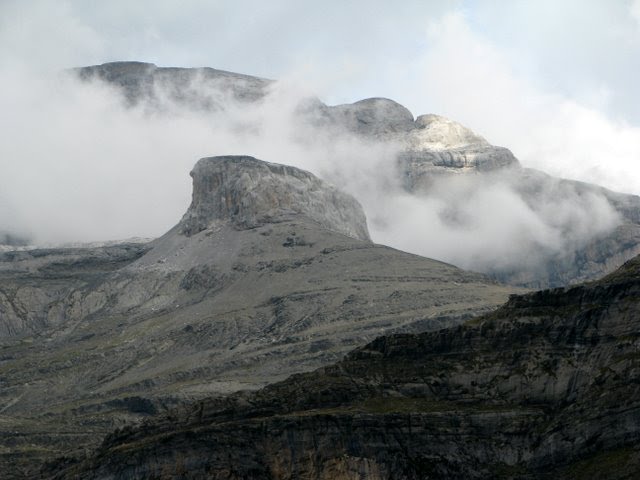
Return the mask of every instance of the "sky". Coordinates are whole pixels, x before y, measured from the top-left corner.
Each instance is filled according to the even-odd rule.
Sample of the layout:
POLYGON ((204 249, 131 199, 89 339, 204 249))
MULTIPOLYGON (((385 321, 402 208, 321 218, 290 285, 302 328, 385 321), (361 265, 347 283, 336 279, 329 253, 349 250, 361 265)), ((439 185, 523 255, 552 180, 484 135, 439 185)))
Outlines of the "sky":
POLYGON ((616 190, 640 195, 640 89, 636 88, 640 71, 640 0, 594 0, 378 1, 262 1, 144 0, 140 1, 0 0, 0 124, 5 136, 0 145, 0 220, 36 232, 47 231, 49 240, 88 240, 160 234, 170 218, 178 218, 188 202, 188 169, 196 159, 209 154, 229 138, 208 136, 201 123, 185 118, 149 121, 123 114, 102 92, 68 91, 55 74, 67 68, 119 60, 141 60, 164 66, 205 66, 282 80, 313 92, 330 105, 372 97, 389 97, 408 107, 414 115, 436 113, 457 120, 496 144, 509 147, 524 165, 564 177, 601 184, 616 190), (153 190, 164 193, 165 203, 161 207, 140 197, 153 190), (148 228, 134 228, 140 211, 150 223, 148 228), (181 178, 180 188, 173 192, 176 177, 181 178), (92 205, 83 212, 77 204, 92 205), (135 184, 121 180, 135 176, 135 184))

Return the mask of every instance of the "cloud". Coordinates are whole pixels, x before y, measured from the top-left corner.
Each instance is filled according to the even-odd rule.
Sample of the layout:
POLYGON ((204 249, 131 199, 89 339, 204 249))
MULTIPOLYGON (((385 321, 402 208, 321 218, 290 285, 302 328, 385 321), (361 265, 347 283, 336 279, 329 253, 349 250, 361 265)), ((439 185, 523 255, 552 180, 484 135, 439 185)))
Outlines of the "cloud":
POLYGON ((55 2, 44 0, 34 0, 30 2, 15 0, 4 0, 0 5, 0 65, 4 75, 10 70, 23 69, 32 72, 49 72, 72 66, 78 62, 90 62, 99 61, 106 49, 107 40, 76 15, 70 3, 65 1, 55 2))
POLYGON ((629 10, 630 14, 635 21, 636 21, 639 28, 640 28, 640 0, 634 0, 630 3, 629 10))
MULTIPOLYGON (((308 169, 356 196, 364 205, 375 241, 475 269, 532 267, 544 256, 569 251, 617 225, 619 219, 602 197, 567 194, 564 198, 543 197, 535 206, 523 200, 509 177, 444 180, 426 195, 410 196, 403 189, 393 161, 398 147, 347 136, 328 139, 294 115, 299 100, 313 91, 330 91, 336 83, 366 77, 363 96, 374 95, 378 84, 399 92, 401 102, 420 106, 416 113, 439 112, 468 125, 495 143, 511 147, 524 163, 558 175, 601 183, 620 190, 640 192, 640 182, 636 163, 640 149, 638 129, 562 94, 541 89, 540 84, 518 74, 510 54, 476 31, 462 12, 442 16, 441 11, 408 37, 423 39, 425 45, 392 58, 391 52, 401 44, 392 42, 383 61, 371 49, 359 62, 352 59, 374 36, 397 34, 398 16, 380 25, 342 32, 357 11, 348 9, 334 47, 324 52, 318 43, 297 48, 287 33, 264 41, 281 49, 292 44, 284 74, 265 101, 247 106, 232 102, 197 81, 191 86, 224 104, 225 112, 209 113, 173 104, 168 96, 163 97, 166 116, 143 107, 128 109, 116 91, 100 83, 84 84, 58 72, 63 66, 114 53, 112 29, 123 22, 123 39, 132 38, 131 25, 144 21, 134 13, 141 5, 133 5, 123 12, 106 8, 103 24, 85 12, 75 3, 40 2, 32 10, 22 2, 8 2, 1 9, 16 21, 0 23, 0 45, 6 55, 0 56, 0 127, 4 133, 0 148, 0 225, 18 233, 28 233, 39 243, 117 239, 133 236, 158 236, 175 224, 189 204, 191 186, 187 173, 200 156, 242 154, 308 169), (340 50, 336 44, 351 38, 343 57, 330 68, 328 55, 340 50), (298 61, 310 52, 323 68, 298 61), (27 32, 41 32, 37 42, 27 32), (138 19, 127 27, 124 20, 133 17, 138 19)), ((133 44, 135 53, 169 45, 178 58, 186 44, 175 41, 180 29, 167 30, 173 10, 160 8, 133 44)), ((251 41, 222 32, 216 41, 234 40, 247 63, 256 55, 256 41, 269 21, 252 32, 251 41)), ((607 103, 610 92, 605 88, 594 92, 592 103, 607 103)), ((222 12, 218 4, 192 2, 209 13, 222 12)), ((201 22, 182 12, 176 21, 178 26, 188 21, 201 22)), ((302 36, 304 27, 285 27, 302 36)), ((322 26, 309 16, 307 25, 322 26)), ((318 35, 331 37, 331 29, 318 35)))
POLYGON ((249 154, 261 159, 297 166, 311 171, 355 196, 364 206, 374 241, 481 271, 534 267, 547 257, 576 249, 592 238, 615 227, 621 220, 602 196, 581 196, 570 191, 561 197, 542 191, 531 205, 518 191, 518 179, 508 174, 444 178, 423 195, 406 194, 394 162, 399 146, 394 143, 326 133, 307 123, 297 112, 299 102, 309 94, 294 81, 277 82, 263 101, 250 104, 238 103, 196 78, 189 89, 214 99, 224 110, 209 112, 176 103, 169 93, 158 89, 161 112, 145 104, 129 109, 120 93, 101 83, 81 83, 73 75, 3 77, 0 92, 11 92, 18 85, 29 93, 18 97, 0 95, 0 102, 12 102, 12 120, 4 124, 7 140, 0 145, 0 191, 11 202, 0 204, 0 223, 19 233, 30 233, 38 243, 106 240, 138 236, 159 236, 174 225, 188 206, 191 187, 187 174, 197 158, 210 155, 249 154))
POLYGON ((373 212, 371 225, 373 237, 378 241, 401 249, 446 261, 462 267, 484 272, 500 272, 544 270, 549 259, 566 254, 582 247, 590 240, 615 228, 622 221, 605 198, 597 194, 581 195, 569 188, 560 196, 551 191, 540 191, 533 200, 522 195, 518 188, 520 179, 515 172, 506 172, 496 175, 451 177, 439 179, 428 192, 415 196, 397 190, 379 201, 377 205, 368 203, 368 210, 373 212))

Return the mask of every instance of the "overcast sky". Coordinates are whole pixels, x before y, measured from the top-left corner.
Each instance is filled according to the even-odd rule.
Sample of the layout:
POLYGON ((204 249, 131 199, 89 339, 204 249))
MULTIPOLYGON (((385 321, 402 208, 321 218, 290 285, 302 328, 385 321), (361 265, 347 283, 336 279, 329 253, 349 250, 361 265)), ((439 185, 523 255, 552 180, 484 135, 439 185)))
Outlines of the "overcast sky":
MULTIPOLYGON (((149 61, 161 66, 205 66, 302 83, 328 103, 350 102, 375 95, 391 98, 408 107, 414 114, 439 113, 461 122, 494 143, 510 148, 525 166, 537 167, 556 175, 597 183, 618 190, 640 195, 640 0, 582 0, 392 1, 216 0, 76 0, 0 0, 0 127, 14 128, 15 105, 26 105, 32 86, 26 79, 71 67, 121 60, 149 61)), ((26 115, 19 133, 33 143, 46 134, 46 121, 37 122, 26 115)), ((0 160, 5 178, 14 154, 8 147, 0 160)))

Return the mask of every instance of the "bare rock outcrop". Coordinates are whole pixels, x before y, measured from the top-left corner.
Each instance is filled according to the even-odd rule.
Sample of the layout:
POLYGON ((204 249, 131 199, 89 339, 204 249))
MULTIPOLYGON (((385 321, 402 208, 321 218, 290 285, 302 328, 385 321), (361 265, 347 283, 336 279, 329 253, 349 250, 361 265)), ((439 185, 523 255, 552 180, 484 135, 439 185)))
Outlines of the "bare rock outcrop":
POLYGON ((304 120, 310 121, 319 128, 325 128, 335 132, 344 134, 346 132, 371 138, 387 137, 396 134, 403 134, 415 128, 413 115, 407 108, 392 100, 384 98, 369 98, 350 104, 345 104, 330 106, 318 101, 313 103, 301 112, 308 117, 304 120))
MULTIPOLYGON (((558 286, 600 277, 640 251, 634 244, 640 236, 640 200, 637 196, 617 194, 599 187, 555 178, 538 171, 522 167, 509 149, 491 144, 481 136, 455 121, 433 114, 415 116, 407 109, 393 100, 382 98, 370 98, 350 104, 330 106, 317 99, 304 99, 297 110, 299 125, 312 126, 312 138, 318 137, 330 143, 335 136, 350 136, 395 151, 399 184, 411 195, 423 197, 448 188, 446 182, 459 180, 476 185, 475 191, 497 187, 512 193, 514 202, 523 202, 544 228, 549 227, 558 235, 557 247, 553 248, 533 242, 523 244, 520 257, 504 261, 496 258, 496 267, 470 262, 464 266, 493 276, 496 280, 532 287, 558 286), (610 225, 604 229, 594 228, 584 234, 568 217, 561 226, 549 211, 549 204, 557 204, 560 211, 575 207, 591 216, 590 225, 610 225), (590 201, 598 196, 607 207, 609 217, 619 215, 619 222, 610 222, 589 208, 590 201), (532 261, 522 263, 523 257, 532 261)), ((86 79, 98 78, 120 89, 131 104, 148 104, 162 107, 165 100, 194 109, 224 110, 228 99, 241 100, 234 105, 258 102, 268 94, 271 81, 212 69, 191 69, 159 68, 153 65, 134 62, 118 62, 78 69, 80 77, 86 79)), ((481 215, 471 221, 486 222, 486 217, 481 215)), ((439 193, 435 193, 437 201, 448 201, 439 193)), ((453 214, 456 219, 465 217, 453 214)))
POLYGON ((224 156, 200 159, 191 173, 193 180, 193 197, 191 205, 179 225, 180 231, 189 237, 209 227, 215 222, 229 222, 239 229, 249 229, 293 219, 297 216, 304 216, 324 228, 354 238, 366 241, 370 240, 362 207, 354 198, 319 179, 309 172, 293 167, 261 161, 249 156, 224 156))
POLYGON ((99 80, 120 89, 129 105, 138 105, 148 103, 157 108, 165 108, 168 102, 200 110, 216 110, 223 109, 228 101, 253 102, 263 98, 273 81, 267 79, 210 68, 192 68, 158 67, 152 63, 138 62, 111 62, 107 63, 75 69, 75 73, 84 81, 99 80))

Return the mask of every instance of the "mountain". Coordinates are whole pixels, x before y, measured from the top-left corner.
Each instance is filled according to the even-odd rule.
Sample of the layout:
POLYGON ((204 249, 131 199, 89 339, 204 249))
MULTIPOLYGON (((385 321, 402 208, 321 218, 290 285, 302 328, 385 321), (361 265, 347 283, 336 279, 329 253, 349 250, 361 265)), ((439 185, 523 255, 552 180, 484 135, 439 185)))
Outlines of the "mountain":
MULTIPOLYGON (((389 184, 398 184, 398 190, 380 187, 374 205, 365 204, 366 213, 375 224, 385 225, 404 215, 406 202, 394 203, 392 198, 408 194, 425 208, 435 208, 435 232, 447 231, 459 247, 449 246, 438 258, 488 275, 499 281, 532 288, 561 286, 600 278, 640 252, 640 197, 610 191, 595 185, 553 177, 535 169, 524 168, 507 148, 492 145, 484 138, 456 122, 434 114, 414 116, 407 108, 389 99, 371 98, 349 104, 329 106, 314 98, 302 98, 292 114, 291 122, 297 131, 295 141, 318 148, 327 159, 334 155, 331 149, 338 139, 357 139, 379 151, 392 150, 389 184), (380 223, 376 221, 381 203, 394 207, 380 223), (495 224, 509 207, 513 210, 501 226, 495 224), (502 196, 486 198, 488 192, 498 192, 502 196)), ((211 69, 164 68, 137 62, 116 62, 77 69, 75 73, 85 81, 100 80, 120 91, 128 103, 172 114, 174 106, 201 111, 221 112, 228 108, 243 111, 247 121, 260 117, 265 112, 250 110, 268 100, 277 83, 270 80, 211 69)), ((429 256, 435 256, 425 245, 431 234, 419 229, 409 230, 410 238, 394 238, 398 245, 429 256)), ((345 182, 344 188, 372 174, 365 165, 362 169, 330 172, 333 180, 351 176, 359 177, 345 182)))
MULTIPOLYGON (((82 81, 99 81, 122 96, 123 104, 155 116, 196 111, 199 118, 215 118, 222 129, 227 109, 233 110, 242 138, 258 135, 273 101, 295 129, 276 139, 327 160, 322 175, 345 189, 361 181, 365 188, 345 191, 306 171, 245 156, 205 157, 193 167, 193 202, 175 228, 153 241, 66 248, 0 247, 0 477, 7 478, 37 477, 40 462, 66 457, 49 464, 42 474, 63 478, 193 477, 280 478, 486 478, 582 477, 587 474, 631 479, 637 470, 637 337, 636 333, 637 259, 604 279, 587 284, 513 297, 502 308, 492 311, 522 289, 500 285, 496 280, 527 287, 563 285, 598 278, 640 252, 640 198, 523 168, 513 154, 454 121, 435 115, 417 116, 395 101, 378 97, 333 107, 313 98, 298 98, 292 111, 279 104, 274 81, 211 69, 163 68, 136 62, 118 62, 73 70, 82 81), (423 229, 397 231, 399 243, 409 233, 415 245, 447 231, 467 234, 448 246, 471 271, 373 243, 367 223, 378 226, 404 216, 408 205, 436 205, 433 217, 414 219, 423 229), (351 163, 331 158, 332 148, 343 144, 386 159, 390 165, 351 163), (498 224, 497 236, 479 235, 485 222, 498 224), (508 229, 522 218, 530 223, 514 237, 508 229), (493 203, 477 201, 490 192, 501 193, 493 203), (113 428, 122 428, 107 438, 94 456, 90 453, 113 428), (503 206, 514 206, 516 215, 502 219, 503 206), (350 192, 363 194, 364 207, 350 192), (383 216, 375 208, 389 205, 383 216)), ((26 243, 2 224, 4 243, 26 243)))
POLYGON ((294 376, 256 392, 243 392, 224 398, 205 400, 139 426, 121 429, 108 436, 96 452, 79 462, 68 459, 48 466, 45 477, 58 479, 219 478, 256 479, 366 479, 493 478, 633 479, 640 475, 640 321, 640 256, 601 280, 573 287, 516 295, 496 311, 459 326, 426 333, 383 336, 356 350, 332 366, 294 376))
POLYGON ((362 206, 353 198, 305 171, 244 156, 202 158, 193 169, 193 198, 187 212, 173 229, 150 243, 131 243, 90 248, 36 249, 0 253, 0 470, 2 478, 19 478, 43 460, 95 446, 108 431, 189 401, 260 386, 336 361, 346 353, 386 332, 417 332, 457 324, 501 305, 516 288, 499 285, 479 274, 370 242, 362 206))
POLYGON ((113 85, 120 89, 128 103, 132 106, 145 103, 160 107, 170 102, 178 102, 197 109, 221 109, 230 100, 252 102, 264 97, 272 81, 256 77, 208 68, 190 68, 158 67, 154 64, 141 62, 112 62, 107 64, 78 68, 73 71, 83 80, 88 81, 99 80, 113 85))

